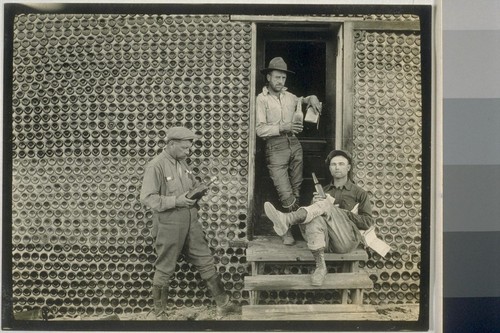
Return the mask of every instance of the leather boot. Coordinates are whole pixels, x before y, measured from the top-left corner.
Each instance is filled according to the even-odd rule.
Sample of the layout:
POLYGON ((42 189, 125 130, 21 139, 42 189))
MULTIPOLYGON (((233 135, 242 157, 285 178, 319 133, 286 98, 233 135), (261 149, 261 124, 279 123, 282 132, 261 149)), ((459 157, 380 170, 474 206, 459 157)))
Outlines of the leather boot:
POLYGON ((161 292, 162 310, 165 316, 168 316, 170 311, 168 304, 169 291, 169 287, 170 286, 166 285, 164 287, 163 285, 161 292))
POLYGON ((276 233, 280 236, 284 236, 287 232, 291 225, 300 223, 304 221, 308 212, 304 209, 300 209, 294 212, 288 213, 283 213, 279 211, 269 202, 265 202, 264 207, 265 212, 267 217, 273 222, 273 227, 276 233))
POLYGON ((206 280, 207 286, 215 300, 217 307, 217 315, 220 316, 226 315, 232 312, 236 312, 237 308, 231 301, 230 296, 225 292, 224 287, 219 275, 217 274, 206 280))
POLYGON ((156 319, 161 320, 162 320, 166 319, 167 315, 167 304, 169 287, 167 286, 163 286, 153 285, 152 296, 153 296, 154 304, 154 312, 156 319))
POLYGON ((297 211, 300 207, 299 202, 298 204, 298 200, 296 200, 293 205, 289 208, 288 212, 292 212, 297 211))
POLYGON ((293 202, 289 204, 286 204, 282 203, 282 208, 283 206, 284 211, 289 212, 291 212, 298 209, 298 200, 294 197, 290 198, 293 199, 293 202))
POLYGON ((327 269, 324 257, 324 248, 322 248, 317 250, 311 251, 315 260, 316 266, 316 268, 314 272, 311 276, 311 285, 314 286, 322 286, 323 283, 327 273, 327 269))
POLYGON ((288 229, 288 230, 285 235, 281 237, 284 245, 291 246, 295 244, 295 240, 292 233, 291 229, 288 229))
MULTIPOLYGON (((295 244, 295 240, 292 233, 291 229, 289 228, 285 235, 281 237, 284 245, 291 246, 295 244)), ((287 208, 285 206, 284 208, 286 212, 290 213, 298 210, 300 207, 297 200, 295 200, 293 204, 287 208)))
POLYGON ((322 200, 305 207, 301 207, 303 208, 307 211, 307 215, 304 219, 304 223, 308 223, 313 219, 324 214, 325 213, 331 208, 331 204, 329 200, 322 200))

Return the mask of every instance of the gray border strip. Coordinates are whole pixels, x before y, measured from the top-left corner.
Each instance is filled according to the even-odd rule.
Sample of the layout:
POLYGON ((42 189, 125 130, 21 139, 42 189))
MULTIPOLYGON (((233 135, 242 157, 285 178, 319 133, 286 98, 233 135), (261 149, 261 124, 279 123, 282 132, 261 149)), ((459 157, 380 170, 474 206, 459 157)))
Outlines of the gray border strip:
POLYGON ((500 232, 500 224, 498 223, 500 214, 500 188, 495 180, 500 179, 500 165, 491 166, 471 165, 464 165, 460 166, 444 166, 444 221, 446 222, 444 226, 444 232, 500 232))
POLYGON ((444 31, 443 36, 443 40, 444 52, 443 56, 444 66, 444 75, 443 79, 444 83, 444 98, 500 98, 500 64, 496 55, 500 54, 500 30, 478 30, 474 31, 444 31))
POLYGON ((444 232, 444 297, 500 297, 500 264, 500 253, 499 249, 500 239, 500 232, 444 232))
MULTIPOLYGON (((443 123, 444 159, 444 165, 500 165, 500 99, 444 99, 443 123)), ((500 90, 497 85, 496 89, 500 90)))

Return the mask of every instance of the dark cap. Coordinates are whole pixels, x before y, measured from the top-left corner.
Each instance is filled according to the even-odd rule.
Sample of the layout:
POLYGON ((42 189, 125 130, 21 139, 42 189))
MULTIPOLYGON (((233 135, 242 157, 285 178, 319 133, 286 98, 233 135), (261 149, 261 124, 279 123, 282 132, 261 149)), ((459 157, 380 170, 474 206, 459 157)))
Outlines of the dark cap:
POLYGON ((276 58, 271 59, 268 67, 260 70, 261 74, 266 74, 271 71, 276 70, 281 71, 286 73, 295 74, 295 72, 287 70, 287 65, 283 59, 284 58, 278 57, 274 57, 276 58))
POLYGON ((352 158, 349 152, 342 150, 332 150, 328 155, 325 161, 326 165, 329 166, 332 159, 336 156, 342 156, 346 158, 348 160, 349 164, 352 164, 352 158))
POLYGON ((193 140, 198 138, 198 136, 190 130, 184 127, 183 127, 177 126, 179 127, 171 127, 167 132, 166 142, 168 143, 171 140, 193 140))

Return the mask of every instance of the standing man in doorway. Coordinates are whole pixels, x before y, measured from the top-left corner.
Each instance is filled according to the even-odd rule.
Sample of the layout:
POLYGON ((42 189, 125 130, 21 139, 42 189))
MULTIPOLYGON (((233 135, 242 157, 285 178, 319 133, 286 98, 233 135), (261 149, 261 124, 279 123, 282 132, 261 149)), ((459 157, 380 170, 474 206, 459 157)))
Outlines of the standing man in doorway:
MULTIPOLYGON (((287 69, 287 65, 281 56, 271 59, 268 67, 261 70, 262 74, 266 75, 267 84, 256 98, 256 134, 266 141, 265 146, 266 161, 270 176, 278 193, 282 208, 289 213, 299 208, 298 202, 301 184, 303 179, 303 154, 301 144, 295 135, 303 130, 301 104, 305 103, 317 110, 321 110, 321 104, 315 94, 302 99, 287 91, 285 84, 288 74, 296 74, 287 69), (298 115, 298 120, 294 120, 294 115, 298 115)), ((282 237, 284 244, 293 245, 295 241, 289 229, 282 237)))
POLYGON ((190 263, 195 266, 211 292, 216 302, 218 315, 222 316, 236 310, 224 288, 223 284, 215 268, 213 257, 198 219, 196 200, 188 198, 187 194, 199 185, 186 161, 193 141, 197 136, 190 130, 183 127, 173 127, 168 130, 165 150, 148 163, 145 172, 139 200, 153 211, 153 219, 152 234, 154 238, 157 257, 153 282, 154 311, 157 319, 168 319, 169 308, 168 303, 170 280, 174 273, 178 257, 181 253, 185 254, 190 263))

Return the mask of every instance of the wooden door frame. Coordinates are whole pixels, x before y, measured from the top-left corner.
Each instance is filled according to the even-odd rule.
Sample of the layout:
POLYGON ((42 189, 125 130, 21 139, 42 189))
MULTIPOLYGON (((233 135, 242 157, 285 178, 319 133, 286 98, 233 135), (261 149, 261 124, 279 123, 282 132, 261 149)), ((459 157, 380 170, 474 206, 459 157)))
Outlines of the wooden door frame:
MULTIPOLYGON (((250 92, 251 96, 250 101, 250 121, 249 150, 250 156, 248 166, 248 195, 247 199, 248 205, 248 217, 247 230, 248 240, 252 239, 254 232, 254 225, 257 218, 256 214, 255 203, 255 194, 256 184, 255 180, 256 172, 256 160, 255 158, 257 146, 257 138, 255 134, 256 124, 255 98, 257 94, 258 72, 258 59, 263 57, 262 53, 263 49, 262 45, 258 44, 263 42, 259 39, 259 33, 257 24, 255 21, 251 23, 252 45, 251 52, 251 67, 250 92)), ((337 101, 337 94, 342 92, 338 87, 339 83, 338 80, 343 76, 338 74, 339 67, 337 59, 341 51, 338 47, 338 30, 341 30, 341 24, 336 21, 334 23, 330 22, 321 22, 330 24, 316 29, 327 32, 330 31, 332 35, 329 40, 333 40, 337 39, 336 53, 332 52, 333 48, 327 40, 326 53, 326 61, 328 64, 330 56, 336 58, 330 62, 336 67, 326 66, 326 77, 333 77, 335 72, 335 78, 331 80, 325 79, 325 99, 332 101, 332 105, 335 109, 335 114, 332 119, 335 123, 334 132, 338 131, 337 125, 338 113, 342 110, 337 101)), ((334 141, 337 146, 336 137, 332 137, 328 143, 332 146, 334 141)), ((291 20, 287 23, 300 24, 301 21, 291 20)), ((307 30, 307 24, 303 27, 307 30)))
POLYGON ((252 240, 255 217, 254 201, 255 183, 255 158, 257 138, 255 134, 256 120, 255 108, 257 65, 257 23, 291 23, 295 24, 320 23, 340 24, 340 31, 338 35, 337 50, 338 54, 336 66, 336 107, 335 117, 336 127, 335 148, 352 151, 353 145, 354 79, 354 30, 408 31, 420 31, 420 21, 414 21, 403 22, 397 21, 389 21, 385 22, 366 20, 360 17, 327 17, 295 16, 239 15, 231 15, 230 21, 251 22, 251 62, 250 95, 249 157, 248 170, 248 197, 247 234, 248 240, 252 240))

